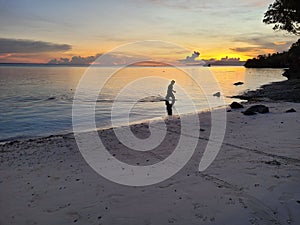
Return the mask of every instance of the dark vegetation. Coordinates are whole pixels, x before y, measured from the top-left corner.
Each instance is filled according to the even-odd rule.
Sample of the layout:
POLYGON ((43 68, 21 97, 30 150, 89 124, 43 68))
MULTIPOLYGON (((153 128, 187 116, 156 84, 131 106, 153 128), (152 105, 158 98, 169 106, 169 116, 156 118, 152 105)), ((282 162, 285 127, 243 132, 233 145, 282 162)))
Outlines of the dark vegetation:
POLYGON ((300 34, 300 1, 298 0, 275 0, 273 4, 270 5, 267 11, 264 15, 263 22, 267 24, 274 24, 273 30, 284 30, 288 32, 293 34, 298 35, 300 34))
POLYGON ((295 64, 295 65, 300 63, 300 39, 295 43, 294 43, 288 51, 280 53, 277 52, 277 53, 265 55, 259 55, 258 57, 251 59, 247 60, 247 61, 244 66, 248 68, 289 68, 290 66, 295 64))
MULTIPOLYGON (((275 0, 275 2, 269 6, 267 11, 264 16, 263 22, 267 24, 274 24, 273 30, 283 30, 296 35, 300 35, 300 0, 275 0)), ((277 53, 265 55, 260 55, 256 58, 250 59, 246 62, 244 66, 248 68, 288 68, 283 75, 290 79, 300 79, 300 38, 298 41, 291 46, 287 52, 277 53)))
MULTIPOLYGON (((239 96, 233 96, 250 101, 258 101, 268 99, 291 102, 300 102, 300 38, 298 41, 292 45, 287 52, 259 56, 246 62, 245 66, 258 68, 262 67, 271 68, 288 68, 283 75, 289 79, 287 80, 265 85, 255 91, 249 91, 239 96)), ((265 14, 263 21, 268 24, 274 24, 273 30, 283 30, 296 35, 300 34, 299 26, 300 22, 300 0, 275 0, 275 2, 269 6, 268 10, 265 14)), ((287 110, 293 112, 295 110, 287 110)))

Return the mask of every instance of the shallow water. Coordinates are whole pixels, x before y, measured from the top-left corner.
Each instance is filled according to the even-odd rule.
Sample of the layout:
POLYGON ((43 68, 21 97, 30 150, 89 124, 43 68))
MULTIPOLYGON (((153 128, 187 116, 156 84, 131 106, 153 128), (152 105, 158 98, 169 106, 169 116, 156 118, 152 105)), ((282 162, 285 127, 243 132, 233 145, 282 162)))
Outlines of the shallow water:
MULTIPOLYGON (((246 69, 242 67, 213 67, 209 68, 199 67, 191 67, 187 69, 190 75, 179 69, 164 67, 128 67, 118 71, 111 75, 112 68, 94 68, 87 73, 87 67, 11 66, 0 66, 0 141, 44 136, 72 131, 72 107, 74 95, 80 80, 84 74, 89 74, 95 78, 97 82, 101 82, 102 77, 109 75, 109 79, 99 91, 97 98, 95 118, 98 128, 111 126, 111 106, 117 107, 117 113, 114 117, 116 121, 114 124, 121 125, 127 115, 128 106, 132 107, 129 120, 131 122, 165 116, 166 115, 164 102, 158 101, 164 97, 170 80, 176 80, 175 88, 176 92, 175 114, 177 109, 184 113, 203 110, 209 108, 208 99, 219 99, 211 96, 219 90, 224 98, 224 104, 234 101, 229 96, 235 95, 248 89, 253 90, 264 84, 285 79, 282 75, 283 69, 246 69), (237 87, 232 84, 241 80, 245 84, 237 87), (193 105, 187 102, 187 97, 193 101, 193 105), (114 100, 118 95, 118 101, 114 100)), ((95 84, 84 88, 84 97, 80 100, 83 104, 90 105, 92 90, 95 84)), ((82 123, 85 123, 84 116, 82 116, 82 123)))

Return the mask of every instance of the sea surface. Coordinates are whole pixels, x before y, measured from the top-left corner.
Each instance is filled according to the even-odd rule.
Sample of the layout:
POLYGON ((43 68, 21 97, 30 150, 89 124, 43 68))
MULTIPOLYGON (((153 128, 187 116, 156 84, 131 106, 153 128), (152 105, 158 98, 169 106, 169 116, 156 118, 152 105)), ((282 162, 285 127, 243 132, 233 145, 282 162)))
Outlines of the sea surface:
MULTIPOLYGON (((235 100, 229 97, 247 90, 254 90, 267 83, 284 80, 282 69, 247 69, 243 67, 191 67, 183 69, 168 67, 128 67, 121 69, 98 67, 91 69, 87 67, 37 66, 0 66, 0 142, 11 140, 41 137, 56 134, 72 132, 72 108, 74 96, 79 86, 81 93, 76 98, 84 105, 95 104, 95 119, 97 128, 109 127, 116 124, 121 126, 128 116, 128 108, 130 108, 129 121, 134 122, 150 119, 165 117, 166 113, 164 102, 159 100, 164 98, 168 85, 173 78, 176 82, 173 89, 177 91, 174 114, 178 113, 176 107, 184 113, 206 110, 210 107, 209 99, 223 99, 217 104, 224 105, 228 104, 235 100), (94 78, 92 84, 82 87, 81 77, 90 76, 94 78), (117 123, 111 124, 111 111, 113 106, 117 107, 117 113, 114 117, 117 123), (92 90, 96 88, 100 88, 96 100, 92 90), (232 84, 239 81, 244 82, 244 85, 236 86, 232 84), (220 92, 221 97, 212 97, 216 92, 220 92), (193 106, 187 99, 193 100, 193 106), (104 83, 103 77, 107 78, 104 83)), ((83 114, 82 123, 86 121, 83 114)))

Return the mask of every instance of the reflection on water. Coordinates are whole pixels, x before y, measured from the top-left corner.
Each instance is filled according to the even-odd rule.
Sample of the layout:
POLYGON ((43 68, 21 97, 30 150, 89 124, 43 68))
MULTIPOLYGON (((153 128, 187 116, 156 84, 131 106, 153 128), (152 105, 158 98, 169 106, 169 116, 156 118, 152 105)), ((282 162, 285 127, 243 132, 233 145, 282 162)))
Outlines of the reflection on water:
MULTIPOLYGON (((284 80, 281 69, 246 69, 242 67, 213 67, 209 68, 197 67, 190 67, 185 69, 194 76, 191 77, 180 69, 164 67, 130 67, 120 70, 111 76, 104 87, 99 92, 96 107, 96 122, 98 127, 110 126, 111 109, 117 96, 120 112, 120 121, 122 121, 122 107, 126 108, 130 104, 135 103, 130 113, 130 121, 135 121, 165 116, 165 105, 161 102, 156 100, 166 95, 166 89, 171 79, 177 80, 174 88, 177 92, 175 108, 181 106, 187 113, 192 111, 192 107, 186 104, 185 99, 187 95, 192 99, 197 110, 202 110, 209 107, 207 99, 217 98, 212 95, 217 92, 216 83, 211 80, 211 74, 217 80, 226 103, 233 101, 228 97, 249 89, 256 89, 261 85, 270 82, 284 80), (245 84, 237 87, 232 84, 241 80, 245 84), (202 85, 197 85, 196 80, 202 85), (122 91, 122 96, 117 95, 122 91)), ((43 136, 52 134, 68 132, 72 129, 72 106, 74 94, 79 81, 87 69, 86 67, 42 67, 0 67, 0 140, 19 138, 43 136)), ((108 68, 94 68, 91 72, 95 78, 99 79, 112 70, 108 68)), ((89 105, 89 88, 83 94, 85 103, 89 105)))

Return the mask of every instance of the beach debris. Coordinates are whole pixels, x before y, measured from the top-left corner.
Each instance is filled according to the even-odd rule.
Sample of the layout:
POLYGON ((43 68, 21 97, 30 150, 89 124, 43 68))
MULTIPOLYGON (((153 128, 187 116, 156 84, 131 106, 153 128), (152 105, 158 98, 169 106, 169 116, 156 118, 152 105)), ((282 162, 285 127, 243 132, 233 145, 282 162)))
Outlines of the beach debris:
POLYGON ((288 110, 286 110, 286 113, 290 113, 295 112, 297 111, 293 108, 292 108, 288 110))
POLYGON ((234 109, 244 108, 243 105, 239 104, 241 103, 236 102, 232 102, 230 105, 231 108, 234 109))
POLYGON ((46 100, 55 100, 57 98, 53 96, 51 97, 50 97, 46 100))
POLYGON ((242 82, 237 82, 233 84, 233 85, 237 86, 245 84, 242 82))
POLYGON ((265 164, 272 165, 280 166, 282 164, 276 160, 271 160, 273 161, 264 161, 265 164))
POLYGON ((217 93, 213 94, 213 96, 218 97, 220 97, 221 93, 219 92, 215 92, 217 93))
POLYGON ((269 113, 269 108, 267 106, 263 105, 255 105, 250 107, 246 110, 247 111, 241 112, 245 115, 255 115, 257 113, 262 113, 260 114, 269 113))

